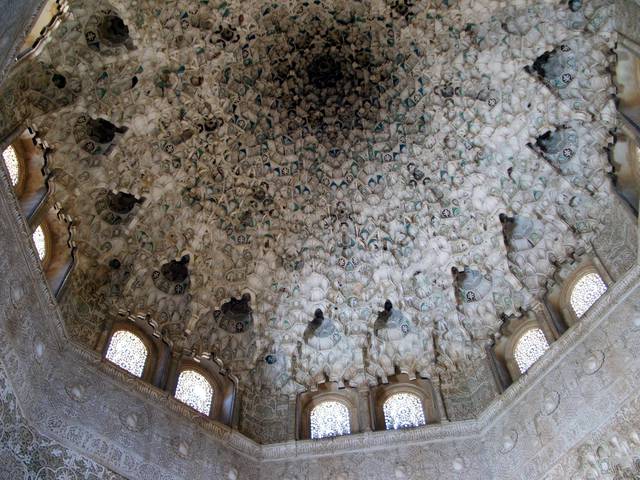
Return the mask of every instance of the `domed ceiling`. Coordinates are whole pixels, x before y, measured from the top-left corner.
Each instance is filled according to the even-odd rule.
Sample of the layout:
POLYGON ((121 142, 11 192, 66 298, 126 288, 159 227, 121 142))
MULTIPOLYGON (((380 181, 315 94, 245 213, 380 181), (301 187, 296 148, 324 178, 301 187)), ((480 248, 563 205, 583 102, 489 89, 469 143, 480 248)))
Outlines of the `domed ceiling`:
POLYGON ((612 191, 606 149, 616 115, 611 95, 609 1, 541 3, 520 8, 507 1, 403 1, 221 2, 163 1, 99 2, 76 0, 22 85, 22 95, 35 105, 42 96, 54 103, 29 114, 54 150, 55 200, 76 220, 79 261, 63 306, 72 334, 93 346, 105 319, 122 312, 150 317, 173 347, 195 354, 212 351, 248 392, 294 394, 328 380, 353 385, 374 384, 397 371, 454 382, 470 374, 506 316, 538 309, 555 268, 577 252, 588 250, 608 211, 612 191), (65 79, 64 86, 46 84, 55 71, 65 79))

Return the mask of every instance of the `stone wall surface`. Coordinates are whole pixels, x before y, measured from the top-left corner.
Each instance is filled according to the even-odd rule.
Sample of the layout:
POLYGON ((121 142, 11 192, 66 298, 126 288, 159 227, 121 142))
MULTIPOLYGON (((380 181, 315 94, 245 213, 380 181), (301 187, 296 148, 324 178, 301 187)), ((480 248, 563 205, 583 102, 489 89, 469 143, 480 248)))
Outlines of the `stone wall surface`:
POLYGON ((633 0, 616 0, 616 7, 617 11, 616 20, 616 30, 635 42, 635 43, 640 44, 640 4, 633 0))
POLYGON ((3 74, 7 65, 11 62, 15 47, 22 40, 34 19, 34 12, 38 11, 43 2, 42 0, 0 0, 0 10, 2 14, 0 17, 0 79, 4 76, 3 74))
POLYGON ((89 458, 79 455, 58 442, 49 439, 42 435, 27 422, 21 413, 4 368, 0 368, 0 478, 8 480, 16 480, 24 478, 45 479, 56 479, 121 480, 125 478, 114 473, 89 458))
POLYGON ((637 219, 621 197, 615 197, 611 211, 605 221, 606 227, 593 241, 595 251, 610 275, 615 280, 621 277, 633 263, 637 253, 638 236, 637 219))

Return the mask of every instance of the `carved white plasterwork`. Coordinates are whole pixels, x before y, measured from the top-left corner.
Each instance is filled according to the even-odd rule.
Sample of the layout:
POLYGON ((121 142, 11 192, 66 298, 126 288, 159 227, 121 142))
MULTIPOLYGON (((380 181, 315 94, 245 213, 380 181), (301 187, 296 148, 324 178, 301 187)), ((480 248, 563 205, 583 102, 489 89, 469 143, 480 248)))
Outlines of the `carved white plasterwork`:
POLYGON ((25 478, 46 479, 44 478, 59 479, 99 478, 106 480, 124 480, 124 478, 92 460, 77 453, 41 434, 23 417, 14 393, 4 369, 0 365, 0 432, 2 432, 0 446, 0 477, 9 480, 17 480, 25 478))
POLYGON ((446 478, 563 479, 597 474, 606 479, 601 462, 594 466, 592 459, 600 451, 605 458, 615 457, 612 466, 633 473, 637 403, 632 400, 638 390, 637 338, 640 312, 637 301, 639 277, 638 266, 620 277, 607 294, 532 367, 525 376, 485 409, 478 419, 405 431, 370 433, 315 442, 293 442, 263 447, 230 429, 210 421, 190 418, 191 412, 166 394, 101 363, 98 355, 68 341, 61 316, 42 275, 41 267, 29 242, 29 232, 10 193, 8 177, 0 169, 0 221, 5 227, 0 234, 0 272, 0 357, 21 408, 33 429, 130 478, 198 478, 199 474, 215 478, 350 478, 446 478), (101 414, 96 404, 109 409, 101 414), (144 453, 136 449, 144 441, 144 453))
POLYGON ((506 316, 539 306, 553 271, 576 251, 591 250, 594 237, 618 275, 624 273, 635 248, 633 220, 616 216, 619 229, 603 235, 604 218, 614 217, 607 150, 615 120, 610 71, 614 38, 612 5, 603 0, 557 5, 542 1, 523 6, 507 2, 423 2, 287 1, 267 7, 259 2, 228 1, 219 9, 182 0, 136 2, 76 0, 37 57, 19 65, 2 88, 19 105, 0 104, 3 130, 33 121, 55 150, 50 166, 56 171, 53 198, 75 221, 79 258, 62 304, 70 336, 88 345, 95 346, 108 315, 121 310, 150 317, 177 351, 214 352, 243 388, 241 429, 261 442, 286 441, 295 412, 288 405, 295 395, 326 380, 359 388, 385 380, 396 371, 439 380, 439 390, 451 419, 471 419, 498 394, 491 382, 485 350, 506 316), (322 341, 301 341, 306 327, 319 307, 336 329, 322 341), (252 319, 220 314, 222 305, 245 294, 251 298, 252 319), (379 329, 375 327, 386 299, 394 302, 393 322, 379 329), (262 394, 270 384, 282 395, 277 400, 262 394), (501 212, 512 220, 511 230, 500 222, 501 212), (322 55, 327 42, 331 42, 332 56, 322 55))
MULTIPOLYGON (((536 401, 527 400, 525 396, 534 394, 547 417, 555 415, 550 405, 555 402, 561 405, 566 392, 561 391, 559 401, 549 394, 542 396, 545 373, 557 371, 554 365, 570 370, 575 363, 566 356, 578 356, 577 371, 583 373, 582 364, 590 354, 575 348, 596 332, 599 342, 603 338, 597 333, 605 326, 610 329, 613 324, 625 328, 620 315, 610 310, 625 308, 628 313, 621 316, 631 318, 632 314, 626 302, 630 288, 637 284, 639 273, 637 267, 612 287, 605 297, 585 315, 582 321, 551 347, 550 352, 537 362, 527 375, 491 405, 477 420, 432 426, 404 431, 380 432, 336 438, 328 442, 316 441, 291 442, 276 446, 259 446, 235 432, 211 422, 191 422, 187 409, 174 400, 168 399, 165 394, 102 363, 97 355, 77 347, 70 346, 65 354, 76 358, 69 365, 67 374, 74 385, 65 385, 63 396, 55 400, 70 402, 66 409, 89 408, 97 398, 108 396, 114 405, 142 403, 143 409, 118 412, 119 423, 104 431, 105 424, 91 415, 76 415, 75 421, 88 422, 79 430, 75 427, 70 430, 64 425, 70 419, 58 416, 32 417, 38 427, 65 442, 72 442, 82 452, 98 455, 99 451, 93 450, 91 440, 99 430, 101 442, 113 442, 122 431, 133 432, 164 428, 161 424, 150 420, 159 416, 149 414, 147 409, 166 409, 171 416, 171 438, 175 438, 176 452, 183 452, 172 460, 185 457, 198 459, 197 444, 191 443, 191 448, 185 443, 195 431, 202 441, 211 441, 218 445, 215 449, 225 449, 213 438, 218 438, 235 450, 245 452, 248 458, 272 460, 261 469, 262 478, 278 478, 273 475, 317 474, 320 479, 323 475, 314 462, 308 463, 304 458, 331 453, 335 458, 323 471, 337 474, 341 471, 356 472, 355 463, 363 465, 364 471, 379 471, 382 478, 391 478, 395 475, 414 475, 417 479, 421 467, 408 461, 390 470, 388 465, 379 463, 380 454, 372 452, 383 450, 388 455, 402 455, 397 451, 388 451, 388 445, 400 443, 411 449, 424 444, 426 448, 418 450, 426 462, 442 474, 442 478, 454 478, 460 474, 479 475, 474 478, 486 478, 477 465, 483 465, 479 458, 487 454, 478 446, 485 431, 498 429, 497 422, 520 404, 526 405, 527 411, 519 416, 533 414, 536 401), (88 371, 79 376, 70 372, 82 365, 87 365, 88 371), (287 458, 296 458, 294 467, 286 462, 287 458), (616 316, 616 322, 609 322, 609 316, 616 316)), ((28 328, 33 309, 32 302, 23 302, 28 289, 20 278, 38 278, 38 263, 32 255, 30 262, 13 269, 16 280, 15 285, 24 285, 21 291, 4 297, 13 299, 10 306, 3 304, 4 315, 17 307, 23 312, 21 319, 25 320, 24 339, 31 338, 28 328)), ((51 340, 46 337, 42 339, 43 346, 36 348, 30 339, 25 345, 32 345, 32 354, 17 354, 3 332, 3 364, 10 364, 16 381, 23 378, 20 366, 27 362, 43 365, 35 360, 40 356, 54 355, 56 362, 68 362, 63 357, 53 353, 57 350, 46 346, 51 340)), ((35 296, 54 308, 38 308, 40 321, 45 318, 45 327, 61 332, 54 304, 48 301, 48 288, 37 290, 30 289, 28 295, 35 296)), ((523 433, 512 427, 502 429, 500 444, 502 451, 515 451, 522 443, 523 433)), ((21 388, 32 388, 36 391, 52 379, 32 376, 31 386, 27 383, 21 388)), ((135 471, 116 461, 115 470, 135 479, 135 471)), ((28 413, 34 406, 39 413, 43 411, 36 396, 31 396, 26 405, 28 413)), ((166 445, 158 445, 153 454, 164 455, 166 445)), ((557 378, 551 378, 548 383, 558 389, 557 378)), ((106 464, 111 465, 113 460, 99 454, 106 464)), ((28 232, 25 227, 20 236, 28 239, 28 232)), ((16 251, 30 253, 29 248, 22 247, 16 251)), ((166 465, 159 457, 157 465, 166 465)), ((19 232, 11 228, 12 236, 19 232)), ((355 478, 359 478, 357 473, 350 473, 355 478)), ((0 241, 8 242, 6 235, 0 241)), ((61 372, 57 368, 50 373, 61 372)), ((230 468, 242 469, 242 465, 230 468)))

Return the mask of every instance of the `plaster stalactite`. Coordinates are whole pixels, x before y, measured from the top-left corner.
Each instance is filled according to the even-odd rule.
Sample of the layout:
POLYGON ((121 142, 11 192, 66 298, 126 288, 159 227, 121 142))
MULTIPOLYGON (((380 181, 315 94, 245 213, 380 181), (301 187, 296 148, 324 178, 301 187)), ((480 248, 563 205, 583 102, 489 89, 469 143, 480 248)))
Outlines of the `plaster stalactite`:
POLYGON ((3 86, 3 126, 33 123, 55 149, 51 162, 57 178, 54 197, 77 222, 78 264, 62 305, 72 337, 95 346, 106 318, 121 311, 150 316, 174 347, 192 353, 214 352, 243 387, 245 413, 271 427, 247 433, 265 442, 282 440, 286 428, 276 426, 288 414, 289 397, 329 380, 353 386, 375 385, 397 369, 412 376, 438 377, 453 420, 474 417, 497 394, 484 353, 505 316, 540 307, 549 277, 577 251, 616 252, 608 263, 620 277, 637 249, 636 233, 623 213, 616 213, 619 236, 604 226, 615 209, 606 150, 615 119, 610 74, 614 36, 611 3, 599 0, 578 4, 537 2, 522 8, 507 2, 354 2, 334 0, 269 4, 229 1, 216 6, 176 0, 166 2, 72 0, 67 15, 37 57, 18 67, 3 86), (231 298, 251 297, 251 322, 235 333, 215 312, 231 298), (339 339, 329 345, 303 336, 315 310, 322 309, 339 339), (371 334, 387 298, 408 327, 408 333, 392 328, 371 334), (500 213, 534 226, 510 238, 500 221, 500 213), (282 399, 260 399, 275 378, 282 399))

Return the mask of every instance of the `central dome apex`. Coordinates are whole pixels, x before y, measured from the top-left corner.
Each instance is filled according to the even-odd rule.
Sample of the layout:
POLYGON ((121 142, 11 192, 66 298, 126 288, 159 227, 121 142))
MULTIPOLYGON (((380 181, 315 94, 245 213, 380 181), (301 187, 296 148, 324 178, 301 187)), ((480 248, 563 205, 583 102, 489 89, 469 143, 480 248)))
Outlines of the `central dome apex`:
MULTIPOLYGON (((381 117, 377 112, 384 104, 387 91, 405 88, 404 79, 408 72, 397 72, 408 67, 405 61, 411 52, 409 43, 398 49, 396 44, 400 42, 400 31, 397 25, 381 18, 366 16, 361 5, 351 4, 342 14, 317 5, 308 5, 301 16, 279 17, 281 9, 272 12, 266 8, 262 13, 273 25, 266 24, 267 34, 242 47, 243 62, 227 65, 222 82, 227 84, 236 80, 248 85, 258 94, 257 105, 263 114, 267 109, 277 111, 280 118, 288 118, 287 133, 295 134, 299 128, 310 129, 312 134, 323 137, 327 128, 337 124, 340 129, 363 128, 363 119, 381 117), (265 104, 263 99, 269 99, 272 103, 265 104)), ((409 89, 414 90, 413 78, 409 89)))
POLYGON ((324 88, 331 87, 336 88, 343 76, 342 60, 337 60, 329 55, 321 55, 321 56, 314 58, 310 63, 307 69, 307 74, 309 82, 318 88, 324 88))

